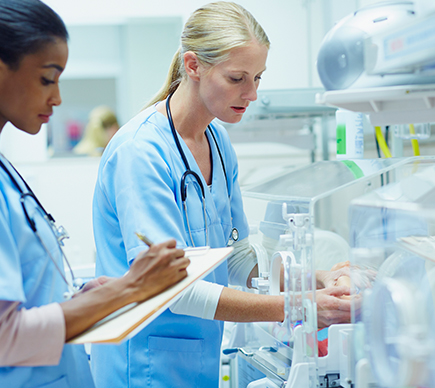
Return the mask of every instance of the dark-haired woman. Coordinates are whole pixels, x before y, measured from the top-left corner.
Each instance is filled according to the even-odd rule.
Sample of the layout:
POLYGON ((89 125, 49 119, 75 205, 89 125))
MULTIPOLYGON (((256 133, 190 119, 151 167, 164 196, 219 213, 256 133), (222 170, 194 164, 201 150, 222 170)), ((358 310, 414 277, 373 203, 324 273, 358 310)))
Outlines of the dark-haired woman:
MULTIPOLYGON (((151 247, 146 253, 140 252, 127 275, 117 279, 99 278, 90 282, 71 299, 64 301, 65 292, 75 288, 68 282, 63 270, 63 256, 53 228, 54 224, 27 184, 6 158, 0 154, 0 387, 60 387, 94 387, 87 358, 82 346, 65 345, 66 342, 112 312, 130 303, 147 299, 186 276, 186 268, 189 262, 184 256, 184 251, 175 247, 176 241, 172 240, 151 247)), ((38 134, 42 124, 48 122, 54 107, 61 103, 58 81, 67 61, 68 53, 67 41, 68 34, 64 24, 56 13, 39 0, 0 0, 0 133, 6 123, 10 122, 19 129, 29 134, 38 134)))

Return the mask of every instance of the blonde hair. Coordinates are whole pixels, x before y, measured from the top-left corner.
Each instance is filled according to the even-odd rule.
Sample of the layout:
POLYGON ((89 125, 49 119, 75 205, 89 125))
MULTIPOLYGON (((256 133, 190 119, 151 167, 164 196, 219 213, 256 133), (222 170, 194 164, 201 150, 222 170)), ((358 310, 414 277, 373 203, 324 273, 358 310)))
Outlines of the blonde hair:
POLYGON ((115 114, 112 109, 106 106, 98 106, 92 110, 89 115, 89 120, 86 126, 82 140, 81 140, 73 150, 75 154, 100 155, 102 151, 106 146, 108 142, 107 130, 115 125, 119 128, 119 125, 115 114))
POLYGON ((228 59, 229 54, 232 49, 246 46, 254 40, 268 48, 271 46, 269 40, 263 29, 253 16, 244 7, 232 2, 219 1, 210 3, 196 10, 186 22, 181 38, 181 46, 175 54, 171 63, 166 81, 161 89, 148 104, 147 107, 163 100, 177 89, 185 74, 183 57, 186 52, 190 51, 196 54, 201 64, 209 66, 214 66, 228 59))

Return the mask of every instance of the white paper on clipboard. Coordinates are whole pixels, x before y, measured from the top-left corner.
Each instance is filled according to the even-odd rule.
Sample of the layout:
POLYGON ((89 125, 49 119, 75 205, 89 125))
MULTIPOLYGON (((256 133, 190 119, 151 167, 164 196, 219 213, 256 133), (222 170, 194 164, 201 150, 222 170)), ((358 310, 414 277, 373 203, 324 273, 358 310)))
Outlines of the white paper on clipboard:
POLYGON ((193 251, 186 250, 186 255, 192 261, 187 269, 188 274, 186 278, 163 292, 146 301, 139 303, 135 303, 124 307, 98 322, 89 329, 72 339, 68 343, 73 344, 96 343, 117 343, 131 338, 157 317, 181 296, 182 292, 191 286, 195 281, 204 277, 224 261, 233 250, 231 247, 213 249, 205 248, 202 253, 198 248, 193 251))

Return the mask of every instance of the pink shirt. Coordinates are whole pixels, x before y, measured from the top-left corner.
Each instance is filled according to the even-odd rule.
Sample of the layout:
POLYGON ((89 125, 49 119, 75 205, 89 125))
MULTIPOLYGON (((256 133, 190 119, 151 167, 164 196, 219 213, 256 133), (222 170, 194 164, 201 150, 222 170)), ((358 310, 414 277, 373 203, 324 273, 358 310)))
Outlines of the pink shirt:
POLYGON ((65 341, 65 322, 62 309, 59 304, 55 303, 29 309, 16 310, 20 302, 13 302, 0 300, 0 366, 30 366, 57 365, 60 359, 65 341))

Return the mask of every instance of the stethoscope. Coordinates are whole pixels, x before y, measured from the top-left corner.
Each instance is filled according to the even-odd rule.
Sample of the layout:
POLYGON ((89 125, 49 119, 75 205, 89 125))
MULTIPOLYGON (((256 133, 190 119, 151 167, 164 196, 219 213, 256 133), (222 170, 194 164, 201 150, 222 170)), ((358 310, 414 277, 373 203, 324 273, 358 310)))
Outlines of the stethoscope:
POLYGON ((11 165, 24 184, 28 191, 24 192, 11 173, 0 159, 0 167, 5 171, 20 194, 20 202, 26 219, 30 227, 55 266, 56 269, 69 289, 63 294, 64 298, 67 299, 71 298, 75 293, 79 291, 83 284, 82 279, 77 279, 75 278, 69 262, 67 259, 62 247, 64 245, 63 240, 69 238, 69 236, 65 229, 61 226, 57 227, 54 218, 46 211, 28 184, 15 168, 11 163, 11 165), (33 200, 37 205, 41 213, 42 218, 47 222, 56 240, 62 256, 66 263, 71 274, 72 282, 69 282, 64 273, 42 239, 37 229, 36 222, 29 214, 26 208, 26 204, 29 200, 33 200))
MULTIPOLYGON (((183 210, 186 220, 186 222, 192 246, 195 247, 190 226, 187 209, 187 191, 188 183, 185 182, 189 176, 194 179, 191 182, 195 184, 200 190, 206 238, 206 247, 209 243, 208 229, 206 211, 205 191, 204 186, 200 177, 196 172, 191 169, 180 143, 173 121, 169 104, 172 94, 170 94, 166 101, 166 110, 171 131, 179 153, 184 163, 186 170, 181 178, 180 186, 181 198, 183 206, 183 210)), ((227 175, 222 155, 214 134, 210 125, 208 125, 208 129, 212 137, 217 149, 221 163, 227 186, 228 198, 230 201, 230 196, 227 175)), ((237 228, 233 227, 231 230, 230 236, 228 244, 238 241, 239 237, 239 233, 237 228)))

